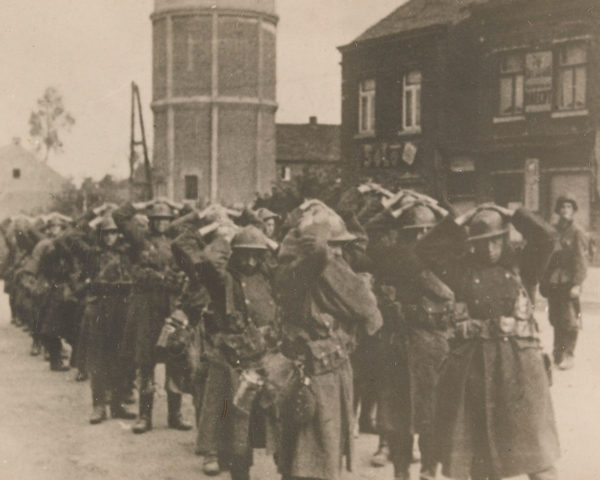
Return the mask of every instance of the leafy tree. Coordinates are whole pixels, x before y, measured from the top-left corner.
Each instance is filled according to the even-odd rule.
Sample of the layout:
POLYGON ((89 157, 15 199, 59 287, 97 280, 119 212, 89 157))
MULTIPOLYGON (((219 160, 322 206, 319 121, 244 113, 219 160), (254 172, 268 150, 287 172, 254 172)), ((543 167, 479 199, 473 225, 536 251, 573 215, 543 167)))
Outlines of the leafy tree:
POLYGON ((63 143, 61 139, 63 131, 69 131, 75 123, 73 116, 65 110, 62 96, 56 88, 52 87, 48 87, 45 91, 43 97, 37 100, 37 110, 31 113, 29 121, 30 128, 29 132, 33 139, 37 139, 36 146, 38 152, 45 148, 44 161, 47 162, 51 150, 57 153, 62 151, 63 143))
POLYGON ((106 175, 102 180, 96 181, 90 178, 86 178, 78 188, 71 184, 55 197, 52 206, 52 210, 76 218, 87 210, 93 208, 97 207, 105 203, 113 203, 119 205, 130 199, 130 186, 128 180, 118 180, 110 175, 106 175))

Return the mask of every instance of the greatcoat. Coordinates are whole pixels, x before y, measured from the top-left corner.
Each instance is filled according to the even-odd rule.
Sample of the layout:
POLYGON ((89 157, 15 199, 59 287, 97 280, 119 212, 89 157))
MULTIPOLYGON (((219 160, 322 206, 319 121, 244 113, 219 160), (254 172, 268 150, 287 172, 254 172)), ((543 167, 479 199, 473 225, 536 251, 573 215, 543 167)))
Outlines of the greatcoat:
MULTIPOLYGON (((475 451, 483 452, 492 471, 486 473, 502 478, 543 471, 551 467, 559 456, 559 445, 549 387, 531 303, 519 276, 520 261, 507 244, 499 262, 493 265, 481 265, 468 253, 466 231, 447 217, 417 244, 416 251, 426 265, 454 291, 457 304, 465 308, 457 310, 457 334, 451 344, 452 348, 440 379, 435 431, 444 476, 466 480, 470 475, 475 451)), ((529 244, 548 258, 553 248, 552 228, 523 209, 518 209, 511 221, 529 244)))

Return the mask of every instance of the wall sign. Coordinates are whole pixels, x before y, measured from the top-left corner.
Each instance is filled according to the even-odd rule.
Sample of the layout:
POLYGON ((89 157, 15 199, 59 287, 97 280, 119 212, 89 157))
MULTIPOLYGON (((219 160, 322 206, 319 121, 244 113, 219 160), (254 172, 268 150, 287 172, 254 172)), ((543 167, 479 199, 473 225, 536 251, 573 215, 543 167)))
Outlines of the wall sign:
POLYGON ((540 178, 539 163, 539 159, 526 159, 524 173, 524 207, 534 212, 539 211, 539 184, 540 178))
POLYGON ((525 58, 525 64, 526 68, 525 75, 525 112, 537 112, 550 111, 552 106, 553 90, 552 51, 528 53, 525 58))
POLYGON ((413 164, 416 156, 417 151, 417 147, 411 142, 407 142, 404 147, 402 158, 403 161, 410 166, 413 164))

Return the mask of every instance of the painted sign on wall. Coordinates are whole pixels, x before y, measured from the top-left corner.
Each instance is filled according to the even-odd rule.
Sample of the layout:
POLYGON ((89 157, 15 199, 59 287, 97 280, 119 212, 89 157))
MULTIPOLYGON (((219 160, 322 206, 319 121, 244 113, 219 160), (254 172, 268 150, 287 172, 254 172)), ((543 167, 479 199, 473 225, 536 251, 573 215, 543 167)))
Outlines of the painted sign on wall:
POLYGON ((545 51, 543 52, 535 52, 527 54, 525 60, 526 71, 525 74, 525 108, 526 112, 535 112, 550 111, 552 106, 553 92, 552 51, 545 51))

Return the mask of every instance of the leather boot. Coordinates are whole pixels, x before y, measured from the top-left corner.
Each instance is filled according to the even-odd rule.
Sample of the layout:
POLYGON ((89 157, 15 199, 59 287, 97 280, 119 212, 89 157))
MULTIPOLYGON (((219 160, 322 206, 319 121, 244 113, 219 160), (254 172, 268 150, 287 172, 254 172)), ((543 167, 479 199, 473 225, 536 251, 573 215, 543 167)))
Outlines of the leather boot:
POLYGON ((34 339, 32 345, 30 353, 31 356, 39 356, 41 352, 41 347, 40 343, 38 339, 34 339))
POLYGON ((89 420, 90 424, 95 425, 93 424, 98 424, 107 419, 106 410, 105 405, 101 404, 102 405, 96 405, 93 407, 93 411, 91 416, 89 420))
POLYGON ((173 392, 168 392, 167 396, 168 408, 168 424, 169 428, 175 429, 183 431, 190 431, 193 427, 191 424, 183 420, 181 412, 181 406, 182 398, 181 394, 171 393, 173 392))
POLYGON ((116 419, 120 419, 131 420, 136 419, 137 415, 134 413, 127 410, 123 405, 119 399, 119 396, 114 392, 113 395, 110 408, 111 412, 111 417, 116 419))
POLYGON ((140 408, 139 413, 139 417, 137 421, 134 425, 132 429, 133 433, 137 434, 141 434, 151 430, 152 428, 152 419, 153 397, 153 393, 147 394, 141 394, 139 402, 140 408))

